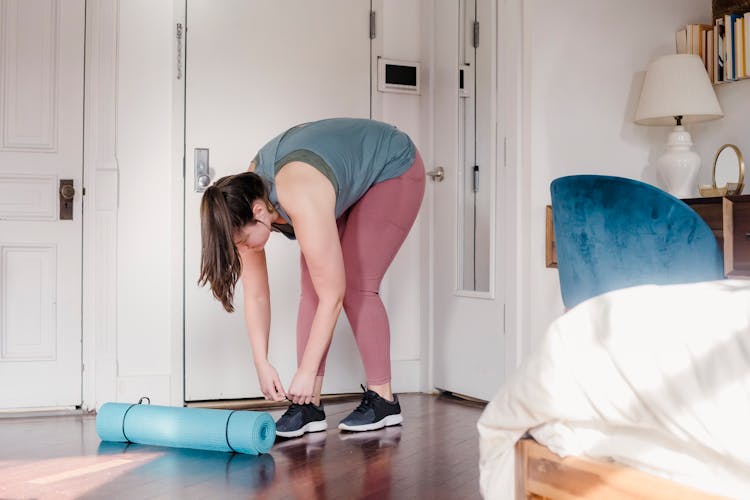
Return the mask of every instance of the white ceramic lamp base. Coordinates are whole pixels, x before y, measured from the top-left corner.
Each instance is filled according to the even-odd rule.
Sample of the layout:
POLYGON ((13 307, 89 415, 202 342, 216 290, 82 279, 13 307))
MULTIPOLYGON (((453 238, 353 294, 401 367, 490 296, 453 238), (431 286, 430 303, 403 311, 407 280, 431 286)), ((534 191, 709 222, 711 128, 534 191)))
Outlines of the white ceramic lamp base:
POLYGON ((669 135, 666 152, 657 160, 656 167, 659 177, 667 192, 678 198, 690 198, 696 196, 696 178, 701 165, 700 156, 691 149, 693 143, 690 135, 683 126, 676 126, 669 135))

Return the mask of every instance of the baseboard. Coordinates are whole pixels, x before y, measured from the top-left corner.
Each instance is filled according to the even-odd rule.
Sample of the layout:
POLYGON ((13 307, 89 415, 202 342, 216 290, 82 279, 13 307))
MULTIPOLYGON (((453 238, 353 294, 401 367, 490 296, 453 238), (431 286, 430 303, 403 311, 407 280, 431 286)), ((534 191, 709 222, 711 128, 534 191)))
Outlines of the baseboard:
POLYGON ((391 365, 391 371, 392 389, 394 393, 420 392, 421 370, 421 362, 418 358, 413 360, 392 360, 391 365))

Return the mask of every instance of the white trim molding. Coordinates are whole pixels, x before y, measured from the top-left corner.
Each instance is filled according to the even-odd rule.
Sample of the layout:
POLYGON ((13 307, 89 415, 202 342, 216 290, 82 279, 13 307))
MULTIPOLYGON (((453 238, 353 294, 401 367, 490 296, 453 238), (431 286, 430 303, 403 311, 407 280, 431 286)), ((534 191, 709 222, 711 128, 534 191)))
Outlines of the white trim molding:
POLYGON ((529 77, 527 64, 530 45, 525 29, 523 0, 501 0, 498 15, 500 34, 499 67, 504 69, 499 82, 500 87, 504 88, 503 97, 499 102, 505 127, 502 133, 506 140, 504 193, 507 230, 506 252, 508 256, 505 260, 507 267, 505 324, 506 340, 506 373, 509 377, 527 356, 530 346, 531 297, 529 292, 531 271, 530 230, 531 224, 530 211, 529 117, 528 88, 529 77))
POLYGON ((171 204, 173 208, 170 223, 172 229, 171 240, 171 268, 172 272, 170 310, 171 319, 170 344, 170 379, 169 396, 170 406, 184 406, 184 265, 184 234, 185 152, 185 96, 186 68, 185 49, 187 41, 186 24, 186 0, 173 0, 174 31, 173 42, 173 54, 180 56, 173 58, 172 79, 172 133, 171 204), (181 25, 181 38, 177 36, 178 25, 181 25))
POLYGON ((98 0, 86 3, 85 87, 84 146, 84 177, 83 306, 83 343, 82 347, 83 371, 82 405, 85 410, 94 410, 105 402, 117 399, 117 253, 118 172, 116 131, 117 115, 117 64, 119 0, 98 0))

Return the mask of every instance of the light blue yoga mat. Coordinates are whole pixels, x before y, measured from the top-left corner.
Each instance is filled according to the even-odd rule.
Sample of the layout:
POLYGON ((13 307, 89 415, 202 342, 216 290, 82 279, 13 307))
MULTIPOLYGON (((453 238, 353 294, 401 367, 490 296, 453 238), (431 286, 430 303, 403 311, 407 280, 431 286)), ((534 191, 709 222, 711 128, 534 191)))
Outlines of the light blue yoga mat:
POLYGON ((96 418, 96 430, 102 441, 129 442, 150 445, 252 454, 267 453, 275 442, 275 424, 270 414, 263 412, 206 409, 159 406, 143 404, 105 403, 100 409, 96 418))

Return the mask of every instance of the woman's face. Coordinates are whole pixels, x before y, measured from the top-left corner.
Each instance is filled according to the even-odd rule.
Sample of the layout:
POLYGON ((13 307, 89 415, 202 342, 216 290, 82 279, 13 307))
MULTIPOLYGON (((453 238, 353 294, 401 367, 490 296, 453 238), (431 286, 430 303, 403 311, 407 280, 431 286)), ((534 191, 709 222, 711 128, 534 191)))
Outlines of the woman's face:
POLYGON ((247 224, 237 231, 235 233, 233 237, 235 244, 239 250, 246 250, 259 251, 263 249, 270 236, 272 219, 271 214, 265 204, 259 200, 255 200, 252 205, 253 214, 255 221, 247 224))
POLYGON ((256 220, 256 222, 249 223, 244 226, 235 233, 233 239, 238 250, 246 250, 259 251, 263 249, 270 236, 270 227, 264 222, 260 220, 256 220))

